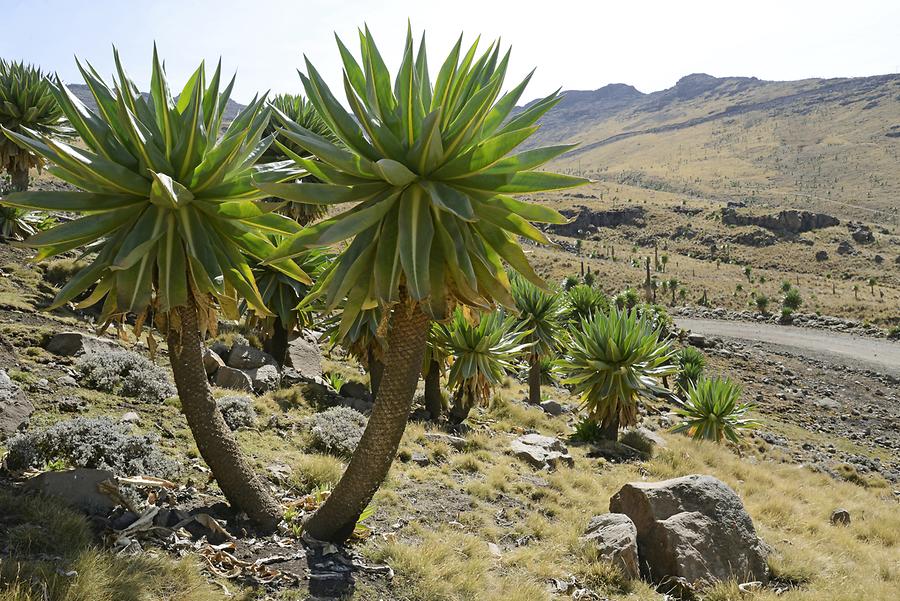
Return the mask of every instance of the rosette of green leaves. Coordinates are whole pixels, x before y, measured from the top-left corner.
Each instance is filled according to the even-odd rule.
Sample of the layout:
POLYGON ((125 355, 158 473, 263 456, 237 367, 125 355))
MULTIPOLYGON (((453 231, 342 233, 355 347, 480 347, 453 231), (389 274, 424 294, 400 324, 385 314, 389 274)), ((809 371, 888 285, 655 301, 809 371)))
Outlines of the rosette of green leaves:
MULTIPOLYGON (((10 62, 0 59, 0 126, 11 131, 22 133, 29 131, 37 132, 42 135, 58 138, 71 137, 74 132, 68 124, 64 114, 52 92, 50 83, 45 74, 38 68, 19 62, 10 62)), ((18 145, 5 137, 0 137, 0 167, 9 170, 26 170, 42 166, 43 161, 40 155, 18 145)))
MULTIPOLYGON (((29 128, 19 132, 3 129, 8 138, 52 163, 50 172, 77 187, 79 191, 45 191, 10 194, 3 203, 19 208, 81 213, 81 217, 30 237, 25 244, 38 249, 37 260, 78 248, 96 251, 96 257, 61 289, 51 308, 65 304, 96 283, 95 291, 80 305, 87 306, 103 300, 102 321, 129 312, 141 315, 153 301, 162 312, 186 303, 190 294, 211 294, 233 309, 240 295, 258 313, 269 315, 248 260, 264 260, 275 248, 266 234, 291 235, 301 230, 295 221, 273 212, 280 204, 257 202, 267 195, 254 186, 254 182, 277 181, 302 176, 304 172, 289 163, 255 165, 273 139, 262 137, 270 114, 263 98, 254 99, 222 132, 222 117, 234 80, 220 91, 221 64, 208 82, 203 64, 193 73, 176 100, 171 96, 164 71, 154 48, 150 94, 144 97, 125 73, 116 51, 115 56, 118 77, 111 89, 90 65, 77 64, 98 107, 92 112, 57 79, 50 90, 88 149, 75 148, 29 128)), ((274 263, 274 269, 307 284, 309 277, 291 260, 274 263)))
POLYGON ((458 41, 432 81, 423 40, 416 49, 408 33, 400 68, 393 79, 368 29, 360 33, 360 61, 338 40, 344 67, 343 81, 349 112, 341 105, 314 66, 306 60, 307 75, 300 74, 307 96, 340 141, 340 146, 282 117, 283 135, 316 158, 291 157, 322 183, 262 184, 264 191, 290 201, 331 205, 353 202, 352 208, 303 230, 279 248, 271 260, 298 255, 306 247, 352 240, 320 288, 327 306, 343 305, 342 331, 351 327, 360 311, 376 306, 389 306, 399 300, 401 286, 432 318, 443 319, 454 302, 486 309, 498 302, 513 307, 504 262, 537 285, 545 285, 530 266, 518 240, 520 236, 546 245, 550 240, 530 222, 562 223, 565 218, 548 207, 518 201, 512 195, 573 187, 587 182, 580 178, 534 170, 571 147, 566 145, 512 152, 537 130, 536 121, 561 99, 556 92, 513 115, 513 110, 531 76, 503 94, 509 54, 502 55, 496 42, 478 57, 477 41, 465 52, 458 41))

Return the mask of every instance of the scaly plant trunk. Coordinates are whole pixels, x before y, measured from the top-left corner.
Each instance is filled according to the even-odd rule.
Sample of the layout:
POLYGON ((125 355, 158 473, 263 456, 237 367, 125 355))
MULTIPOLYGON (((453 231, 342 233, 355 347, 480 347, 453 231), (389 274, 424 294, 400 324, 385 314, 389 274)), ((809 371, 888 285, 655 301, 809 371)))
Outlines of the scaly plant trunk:
POLYGON ((440 367, 437 361, 430 360, 428 369, 425 375, 424 382, 424 401, 425 407, 433 421, 439 421, 443 413, 443 399, 440 386, 440 367))
POLYGON ((312 538, 338 543, 346 541, 352 534, 358 519, 386 477, 398 449, 410 412, 424 356, 430 320, 417 304, 401 302, 395 309, 391 318, 384 374, 368 424, 344 474, 325 502, 305 523, 304 529, 312 538))
POLYGON ((618 432, 620 423, 619 416, 615 415, 609 422, 601 426, 601 436, 603 440, 617 441, 618 437, 618 432))
POLYGON ((14 167, 9 170, 11 181, 11 192, 23 192, 28 190, 29 184, 29 172, 27 168, 14 167))
POLYGON ((452 405, 449 414, 449 420, 451 424, 456 425, 462 424, 468 416, 474 403, 470 402, 466 402, 464 388, 461 386, 455 393, 452 405))
POLYGON ((212 473, 229 503, 247 513, 251 520, 264 531, 273 531, 282 517, 281 508, 269 491, 265 480, 253 471, 245 459, 232 432, 223 419, 210 390, 202 358, 203 352, 197 306, 193 296, 189 296, 189 304, 173 309, 169 317, 168 345, 172 369, 183 411, 201 455, 210 468, 212 473))
POLYGON ((370 390, 373 400, 377 398, 379 388, 384 375, 384 371, 385 367, 383 362, 377 358, 373 348, 376 342, 372 342, 367 350, 367 369, 369 376, 370 390))
POLYGON ((264 350, 270 354, 281 366, 287 365, 287 356, 289 345, 289 332, 281 321, 280 317, 276 317, 273 327, 273 333, 271 337, 265 341, 264 350))
POLYGON ((541 371, 540 358, 536 355, 532 354, 530 358, 530 363, 528 375, 529 399, 529 403, 533 405, 538 405, 541 401, 541 371))

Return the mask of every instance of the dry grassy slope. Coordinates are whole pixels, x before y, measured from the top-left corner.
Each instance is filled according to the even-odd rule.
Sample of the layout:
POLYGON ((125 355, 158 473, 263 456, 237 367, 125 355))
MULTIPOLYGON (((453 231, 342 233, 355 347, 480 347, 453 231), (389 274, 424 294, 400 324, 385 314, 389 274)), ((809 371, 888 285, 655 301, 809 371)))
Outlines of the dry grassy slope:
MULTIPOLYGON (((644 258, 653 256, 653 242, 658 243, 659 255, 668 254, 669 260, 665 273, 652 273, 659 280, 677 279, 686 290, 688 304, 697 303, 705 289, 711 305, 743 310, 752 304, 751 292, 766 294, 772 299, 770 311, 780 310, 780 284, 786 279, 799 288, 804 299, 803 311, 868 320, 887 326, 900 324, 900 264, 894 262, 900 254, 900 230, 890 225, 888 235, 876 230, 874 244, 863 245, 853 242, 845 225, 807 232, 793 238, 780 238, 756 226, 723 226, 719 213, 721 203, 677 193, 653 190, 637 186, 598 181, 575 191, 537 195, 533 199, 561 210, 584 205, 594 210, 611 210, 638 207, 644 210, 643 225, 601 228, 584 241, 581 256, 570 252, 577 239, 553 236, 571 249, 532 246, 528 249, 539 273, 555 282, 580 271, 580 262, 598 274, 597 283, 609 294, 627 287, 639 287, 645 279, 644 258), (773 245, 757 247, 734 242, 741 235, 774 236, 773 245), (850 240, 857 254, 845 257, 836 252, 838 241, 850 240), (709 251, 711 242, 719 246, 719 264, 709 251), (824 261, 816 261, 815 254, 823 249, 830 256, 824 261), (878 281, 873 294, 866 282, 871 276, 878 281), (744 274, 744 264, 752 268, 751 283, 744 274), (615 248, 615 261, 610 256, 607 247, 615 248), (875 263, 876 254, 884 259, 881 264, 875 263), (632 265, 632 259, 639 261, 639 266, 632 265)), ((659 297, 671 300, 670 293, 659 297)))
POLYGON ((900 172, 897 168, 900 137, 888 137, 888 133, 900 133, 900 74, 863 78, 769 82, 748 78, 716 78, 698 73, 681 79, 673 88, 646 95, 620 84, 589 92, 573 92, 545 118, 533 144, 577 142, 582 146, 556 162, 556 167, 615 182, 626 176, 649 187, 673 190, 714 200, 739 199, 765 205, 804 207, 833 213, 841 217, 884 221, 873 211, 883 211, 896 224, 900 194, 900 172))

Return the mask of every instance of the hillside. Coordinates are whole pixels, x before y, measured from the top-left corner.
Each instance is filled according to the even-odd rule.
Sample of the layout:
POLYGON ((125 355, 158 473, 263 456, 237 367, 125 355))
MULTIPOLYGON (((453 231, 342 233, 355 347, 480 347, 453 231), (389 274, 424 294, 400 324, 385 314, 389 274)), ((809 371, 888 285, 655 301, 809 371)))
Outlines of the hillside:
POLYGON ((900 181, 900 74, 844 79, 812 79, 784 82, 764 81, 750 77, 717 77, 694 73, 680 79, 672 88, 647 94, 625 84, 612 84, 593 91, 573 91, 542 120, 542 127, 530 144, 577 143, 581 146, 558 160, 555 166, 603 180, 677 193, 718 202, 736 200, 753 204, 827 211, 841 217, 897 223, 900 181))

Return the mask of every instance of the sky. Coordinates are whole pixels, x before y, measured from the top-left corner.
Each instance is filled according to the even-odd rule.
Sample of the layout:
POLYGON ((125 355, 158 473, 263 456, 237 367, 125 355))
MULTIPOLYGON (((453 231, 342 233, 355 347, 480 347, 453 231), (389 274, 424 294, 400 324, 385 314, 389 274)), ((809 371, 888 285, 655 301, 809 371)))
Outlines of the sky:
POLYGON ((72 83, 82 83, 73 57, 89 60, 103 75, 113 73, 112 45, 118 46, 127 72, 142 90, 148 87, 152 44, 157 43, 175 93, 202 59, 214 63, 221 56, 225 73, 238 72, 233 97, 243 103, 260 91, 301 93, 297 69, 302 67, 304 53, 342 98, 340 58, 333 37, 336 32, 352 50, 357 50, 357 28, 367 23, 392 71, 398 66, 408 19, 417 37, 425 30, 430 64, 434 72, 461 32, 471 41, 479 33, 484 41, 499 37, 513 49, 508 78, 517 82, 534 67, 538 68, 523 99, 530 99, 562 89, 595 89, 610 83, 629 83, 645 93, 670 87, 682 76, 700 71, 717 76, 741 75, 773 80, 874 75, 900 72, 900 1, 896 0, 767 0, 741 1, 729 0, 533 1, 455 0, 449 1, 347 0, 0 0, 0 13, 5 21, 0 39, 0 57, 34 63, 72 83))

